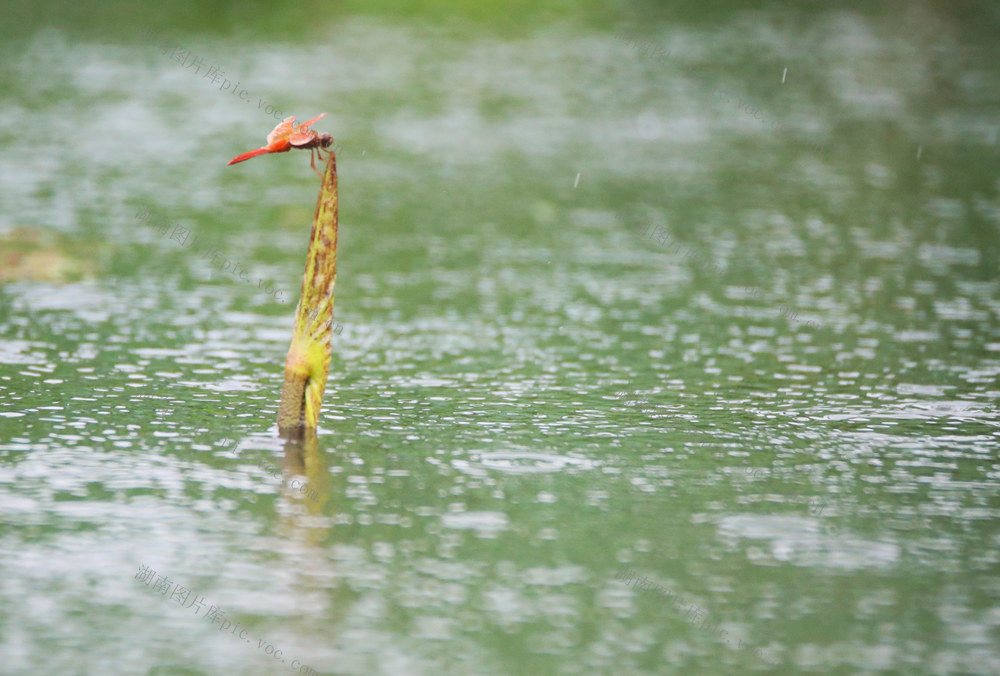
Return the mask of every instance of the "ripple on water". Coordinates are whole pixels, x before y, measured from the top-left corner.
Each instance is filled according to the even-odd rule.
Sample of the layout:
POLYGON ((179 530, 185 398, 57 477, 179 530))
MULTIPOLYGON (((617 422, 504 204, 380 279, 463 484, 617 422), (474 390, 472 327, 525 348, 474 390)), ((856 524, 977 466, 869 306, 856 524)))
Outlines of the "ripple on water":
POLYGON ((511 474, 527 474, 556 472, 568 468, 591 469, 597 466, 596 462, 582 458, 545 453, 523 451, 498 451, 473 454, 474 460, 453 460, 451 465, 460 471, 474 475, 485 475, 489 469, 511 474))
POLYGON ((507 515, 501 512, 484 511, 449 513, 442 516, 442 523, 446 528, 475 530, 489 532, 498 532, 506 529, 508 525, 507 515))
MULTIPOLYGON (((795 565, 852 569, 868 567, 885 567, 898 561, 899 549, 895 544, 865 540, 848 535, 822 533, 819 521, 807 517, 791 516, 734 515, 721 518, 718 527, 718 536, 733 543, 740 538, 770 541, 773 561, 791 563, 795 565)), ((748 552, 748 556, 756 563, 767 564, 767 558, 748 552)))
POLYGON ((21 340, 5 340, 0 343, 0 363, 13 364, 45 364, 46 360, 41 350, 47 347, 43 344, 21 340), (37 347, 37 351, 32 349, 37 347))

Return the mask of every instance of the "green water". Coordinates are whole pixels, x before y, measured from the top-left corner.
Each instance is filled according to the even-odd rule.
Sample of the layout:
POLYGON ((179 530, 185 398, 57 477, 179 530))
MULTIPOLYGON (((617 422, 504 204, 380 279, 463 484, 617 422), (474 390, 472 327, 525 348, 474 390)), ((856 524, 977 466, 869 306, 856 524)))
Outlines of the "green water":
POLYGON ((0 674, 993 674, 1000 673, 1000 283, 997 17, 989 5, 916 3, 880 10, 670 10, 651 4, 566 6, 552 3, 446 7, 408 2, 385 14, 356 4, 266 8, 168 3, 142 11, 111 3, 86 14, 68 5, 11 8, 0 52, 0 658, 0 674), (286 445, 275 437, 278 396, 319 181, 303 153, 276 154, 227 168, 228 159, 260 145, 281 114, 306 119, 329 112, 315 127, 339 143, 340 227, 334 356, 316 445, 286 445))

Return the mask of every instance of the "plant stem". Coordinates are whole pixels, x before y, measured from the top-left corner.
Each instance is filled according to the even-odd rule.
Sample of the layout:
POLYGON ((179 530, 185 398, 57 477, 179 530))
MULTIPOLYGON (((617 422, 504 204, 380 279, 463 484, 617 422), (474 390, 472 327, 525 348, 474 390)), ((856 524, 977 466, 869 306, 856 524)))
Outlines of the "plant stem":
POLYGON ((291 343, 286 361, 284 381, 277 422, 282 436, 301 438, 307 429, 316 430, 331 359, 331 332, 333 317, 338 225, 338 193, 335 155, 331 149, 318 199, 291 343))

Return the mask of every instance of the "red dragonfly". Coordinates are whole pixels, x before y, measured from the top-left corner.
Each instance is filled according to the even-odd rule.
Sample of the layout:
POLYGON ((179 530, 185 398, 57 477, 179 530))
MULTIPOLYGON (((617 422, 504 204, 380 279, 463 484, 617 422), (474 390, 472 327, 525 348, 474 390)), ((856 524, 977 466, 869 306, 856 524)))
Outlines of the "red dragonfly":
POLYGON ((227 166, 244 161, 263 154, 270 153, 287 152, 293 148, 310 149, 311 153, 311 166, 316 173, 322 176, 315 166, 315 157, 318 153, 322 161, 322 150, 328 148, 333 142, 332 136, 328 134, 319 134, 308 127, 328 114, 323 113, 318 116, 298 126, 294 126, 295 116, 288 117, 276 126, 267 136, 267 145, 240 155, 228 162, 227 166))

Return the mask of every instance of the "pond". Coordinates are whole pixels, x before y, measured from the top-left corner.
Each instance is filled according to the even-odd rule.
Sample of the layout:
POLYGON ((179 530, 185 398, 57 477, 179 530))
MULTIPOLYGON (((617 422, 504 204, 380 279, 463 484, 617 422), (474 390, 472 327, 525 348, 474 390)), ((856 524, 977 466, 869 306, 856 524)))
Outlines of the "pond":
POLYGON ((425 1, 377 11, 356 3, 275 8, 167 3, 144 14, 114 2, 90 13, 23 8, 2 44, 0 198, 0 672, 15 674, 586 674, 881 673, 990 674, 1000 673, 1000 317, 996 10, 917 3, 900 9, 801 10, 774 3, 693 13, 649 3, 584 3, 571 11, 556 2, 449 8, 425 1), (314 128, 336 138, 340 216, 333 358, 317 438, 302 444, 279 440, 274 423, 319 182, 302 151, 225 164, 258 145, 284 115, 306 120, 327 111, 314 128))

